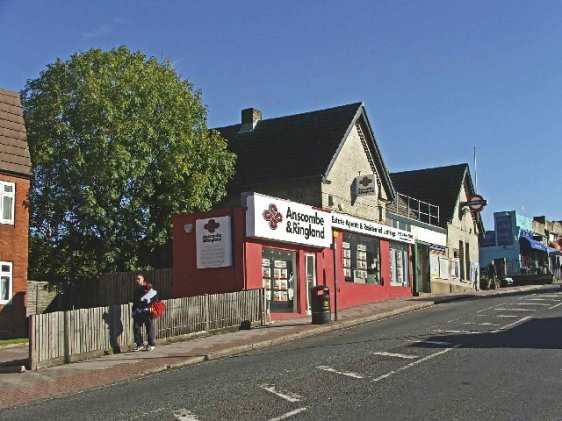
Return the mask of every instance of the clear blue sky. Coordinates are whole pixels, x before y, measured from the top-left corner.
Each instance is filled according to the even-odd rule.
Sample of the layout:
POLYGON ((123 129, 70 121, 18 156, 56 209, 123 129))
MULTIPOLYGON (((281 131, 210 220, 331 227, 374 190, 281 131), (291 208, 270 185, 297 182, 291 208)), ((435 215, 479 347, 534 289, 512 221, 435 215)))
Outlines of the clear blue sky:
POLYGON ((55 58, 68 59, 72 53, 93 48, 108 49, 122 45, 174 63, 177 72, 201 91, 209 112, 209 128, 238 123, 242 108, 257 107, 269 118, 326 108, 363 100, 389 171, 393 172, 469 162, 474 180, 473 151, 476 147, 478 191, 490 202, 483 214, 486 229, 493 229, 493 211, 514 210, 528 217, 544 215, 550 220, 562 220, 562 2, 533 0, 437 1, 332 1, 141 1, 78 1, 0 0, 0 87, 19 91, 55 58))

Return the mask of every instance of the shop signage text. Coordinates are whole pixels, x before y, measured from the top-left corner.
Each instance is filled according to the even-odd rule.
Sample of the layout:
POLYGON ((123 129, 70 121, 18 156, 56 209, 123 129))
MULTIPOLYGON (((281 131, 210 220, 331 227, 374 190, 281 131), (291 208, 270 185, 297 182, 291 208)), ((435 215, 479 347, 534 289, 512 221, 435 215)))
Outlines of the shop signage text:
POLYGON ((362 175, 364 176, 359 176, 355 178, 356 196, 371 196, 376 195, 376 180, 375 175, 362 175))
POLYGON ((232 265, 231 221, 230 216, 219 217, 196 220, 196 246, 197 268, 200 269, 208 268, 227 267, 232 265))
POLYGON ((364 220, 346 215, 332 213, 331 218, 333 228, 355 232, 387 239, 414 244, 414 237, 412 233, 370 221, 364 220))
POLYGON ((254 193, 247 197, 246 234, 250 237, 256 237, 298 244, 320 247, 328 247, 331 243, 331 236, 332 228, 330 214, 307 205, 301 204, 254 193))

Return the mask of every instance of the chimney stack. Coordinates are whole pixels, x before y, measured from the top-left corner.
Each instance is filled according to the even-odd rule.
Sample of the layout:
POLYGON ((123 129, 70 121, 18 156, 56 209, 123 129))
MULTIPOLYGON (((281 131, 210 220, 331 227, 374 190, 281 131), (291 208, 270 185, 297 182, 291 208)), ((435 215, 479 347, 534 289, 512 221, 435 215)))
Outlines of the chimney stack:
POLYGON ((255 108, 248 108, 241 111, 241 125, 240 132, 249 132, 253 130, 261 119, 262 119, 262 115, 261 111, 255 108))

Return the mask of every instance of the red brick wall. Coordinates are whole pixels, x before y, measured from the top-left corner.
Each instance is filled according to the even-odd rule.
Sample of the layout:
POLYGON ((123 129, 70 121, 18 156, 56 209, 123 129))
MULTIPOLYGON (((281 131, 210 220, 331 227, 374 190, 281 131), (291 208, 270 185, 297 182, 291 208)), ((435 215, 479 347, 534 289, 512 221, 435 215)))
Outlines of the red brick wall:
POLYGON ((15 182, 15 216, 14 225, 0 224, 0 261, 12 262, 12 290, 13 298, 11 303, 6 305, 0 305, 0 338, 21 337, 25 336, 26 330, 26 313, 25 309, 26 303, 25 295, 27 291, 28 261, 28 237, 29 227, 28 194, 30 183, 28 179, 20 178, 0 173, 0 181, 15 182))

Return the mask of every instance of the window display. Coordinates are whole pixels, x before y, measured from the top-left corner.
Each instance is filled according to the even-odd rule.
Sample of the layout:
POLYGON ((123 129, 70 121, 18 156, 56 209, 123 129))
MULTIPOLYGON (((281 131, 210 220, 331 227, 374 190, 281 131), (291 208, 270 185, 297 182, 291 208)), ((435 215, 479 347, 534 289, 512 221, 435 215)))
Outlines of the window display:
POLYGON ((380 243, 379 239, 372 237, 349 233, 344 233, 342 246, 343 252, 343 262, 344 274, 346 282, 380 284, 380 243))
POLYGON ((266 297, 268 304, 269 312, 282 312, 284 313, 297 311, 297 288, 295 268, 296 268, 296 253, 277 249, 267 248, 262 248, 262 270, 263 286, 266 290, 266 297))
POLYGON ((408 246, 405 244, 394 242, 390 242, 390 269, 391 285, 398 286, 409 286, 409 263, 408 246))

